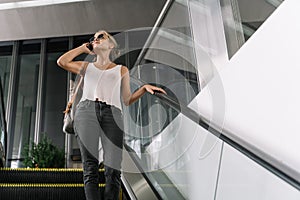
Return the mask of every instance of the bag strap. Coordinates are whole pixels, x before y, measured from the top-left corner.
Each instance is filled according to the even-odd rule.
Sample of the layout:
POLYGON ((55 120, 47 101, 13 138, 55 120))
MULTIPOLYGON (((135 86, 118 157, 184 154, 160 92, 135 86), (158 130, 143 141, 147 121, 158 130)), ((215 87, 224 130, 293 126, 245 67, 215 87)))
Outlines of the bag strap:
POLYGON ((77 85, 71 99, 70 100, 67 105, 66 110, 62 113, 69 113, 72 107, 72 105, 74 102, 79 88, 82 82, 83 78, 83 76, 81 76, 77 85))
POLYGON ((85 73, 86 69, 88 65, 88 62, 84 67, 82 71, 79 76, 80 76, 80 78, 77 85, 76 86, 76 87, 71 99, 69 101, 64 112, 62 113, 69 113, 71 111, 72 105, 74 102, 78 92, 78 90, 82 83, 85 73))

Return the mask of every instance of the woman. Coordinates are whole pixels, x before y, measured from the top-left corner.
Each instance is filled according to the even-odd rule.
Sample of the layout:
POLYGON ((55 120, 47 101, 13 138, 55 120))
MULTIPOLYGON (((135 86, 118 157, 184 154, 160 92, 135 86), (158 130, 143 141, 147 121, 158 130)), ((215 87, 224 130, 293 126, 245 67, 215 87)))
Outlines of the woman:
POLYGON ((120 173, 122 157, 123 137, 123 125, 121 100, 127 106, 138 100, 141 96, 147 92, 152 94, 156 91, 166 93, 163 89, 150 85, 144 85, 132 94, 130 90, 130 81, 128 69, 124 66, 115 64, 110 58, 115 51, 117 44, 114 38, 105 31, 97 31, 90 40, 90 43, 86 43, 65 53, 59 58, 57 62, 60 67, 73 73, 79 74, 84 77, 83 95, 77 107, 74 123, 75 134, 81 151, 86 200, 99 200, 100 196, 98 184, 98 164, 98 146, 100 136, 103 149, 103 155, 105 171, 104 173, 106 182, 104 193, 104 199, 118 199, 120 187, 120 173), (96 61, 92 63, 84 61, 74 61, 74 58, 84 53, 96 55, 96 61))

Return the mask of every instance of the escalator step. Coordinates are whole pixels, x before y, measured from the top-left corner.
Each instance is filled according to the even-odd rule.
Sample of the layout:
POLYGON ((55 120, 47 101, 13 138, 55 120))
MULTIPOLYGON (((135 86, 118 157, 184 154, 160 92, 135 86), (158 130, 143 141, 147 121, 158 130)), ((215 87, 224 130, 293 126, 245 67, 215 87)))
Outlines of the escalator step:
MULTIPOLYGON (((0 200, 85 200, 83 177, 82 169, 31 169, 21 168, 17 169, 5 168, 0 168, 0 200)), ((104 181, 104 170, 100 168, 99 173, 100 175, 99 180, 100 184, 98 185, 103 194, 103 191, 105 186, 104 181)), ((120 195, 120 199, 122 199, 123 193, 121 190, 120 195)))
MULTIPOLYGON (((83 178, 82 169, 31 169, 21 168, 17 169, 5 168, 1 168, 0 171, 0 183, 81 183, 83 182, 83 178)), ((100 168, 99 173, 100 177, 99 178, 100 183, 104 183, 104 170, 100 168)))
POLYGON ((0 187, 0 199, 5 200, 61 200, 84 200, 85 198, 84 191, 83 187, 0 187))
MULTIPOLYGON (((83 184, 0 184, 0 199, 3 200, 85 200, 85 196, 84 191, 83 184)), ((119 200, 126 199, 123 195, 123 192, 121 188, 119 195, 119 200)), ((99 184, 100 190, 103 194, 104 190, 105 184, 99 184)))

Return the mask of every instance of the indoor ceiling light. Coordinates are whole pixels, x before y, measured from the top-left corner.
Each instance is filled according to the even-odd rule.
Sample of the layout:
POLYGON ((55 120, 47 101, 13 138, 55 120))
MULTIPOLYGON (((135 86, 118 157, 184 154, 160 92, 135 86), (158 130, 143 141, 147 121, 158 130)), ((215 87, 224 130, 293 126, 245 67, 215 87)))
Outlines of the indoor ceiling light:
POLYGON ((91 1, 89 0, 31 0, 29 1, 22 1, 6 3, 0 3, 0 10, 5 10, 21 8, 35 7, 42 6, 53 5, 60 4, 71 3, 78 2, 91 1))

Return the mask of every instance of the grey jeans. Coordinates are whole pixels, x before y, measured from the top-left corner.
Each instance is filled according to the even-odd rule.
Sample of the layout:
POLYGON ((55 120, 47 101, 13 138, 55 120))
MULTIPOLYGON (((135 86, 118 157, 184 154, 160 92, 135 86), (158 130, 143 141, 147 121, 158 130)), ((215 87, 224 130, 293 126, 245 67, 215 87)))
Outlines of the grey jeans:
POLYGON ((111 199, 117 200, 118 198, 121 182, 120 177, 120 173, 122 157, 123 141, 123 120, 121 111, 117 108, 98 101, 85 100, 78 104, 74 120, 74 125, 75 133, 81 152, 83 167, 83 175, 85 194, 87 200, 97 200, 102 199, 106 200, 111 199), (103 151, 103 158, 105 170, 104 174, 105 178, 105 185, 104 194, 101 194, 98 184, 99 184, 99 157, 98 159, 99 153, 98 151, 99 147, 99 137, 101 140, 103 151))

